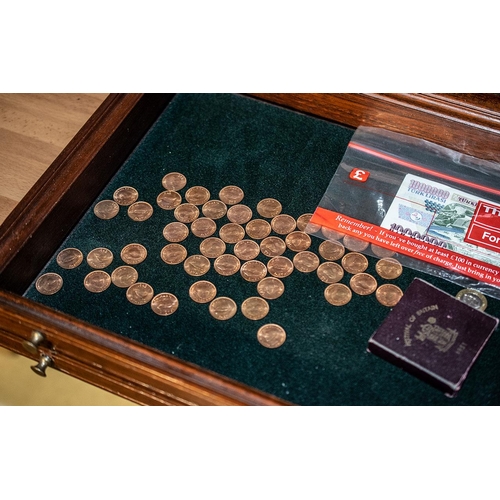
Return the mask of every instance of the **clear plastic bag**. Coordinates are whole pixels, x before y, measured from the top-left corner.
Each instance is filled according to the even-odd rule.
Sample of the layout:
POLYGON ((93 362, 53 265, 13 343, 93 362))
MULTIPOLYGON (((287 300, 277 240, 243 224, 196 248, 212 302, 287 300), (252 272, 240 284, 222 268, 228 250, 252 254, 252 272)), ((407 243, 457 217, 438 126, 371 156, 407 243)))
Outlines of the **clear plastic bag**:
POLYGON ((377 128, 359 127, 353 136, 347 150, 320 203, 304 231, 324 239, 342 240, 346 248, 379 258, 394 256, 405 266, 452 281, 461 286, 473 288, 493 297, 500 298, 500 165, 463 154, 427 141, 377 128))

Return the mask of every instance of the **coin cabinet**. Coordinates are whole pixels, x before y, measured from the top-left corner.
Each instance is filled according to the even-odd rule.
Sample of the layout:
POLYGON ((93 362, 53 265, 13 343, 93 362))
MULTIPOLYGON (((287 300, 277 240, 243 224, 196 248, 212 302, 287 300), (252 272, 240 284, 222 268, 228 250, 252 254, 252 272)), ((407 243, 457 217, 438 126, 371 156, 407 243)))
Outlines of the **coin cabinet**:
MULTIPOLYGON (((368 339, 390 311, 372 296, 356 295, 342 307, 329 304, 324 298, 325 284, 314 271, 320 240, 312 236, 311 257, 282 280, 281 296, 268 301, 269 313, 252 320, 240 313, 243 302, 258 295, 258 283, 244 280, 239 272, 224 276, 213 271, 214 254, 209 273, 197 278, 185 273, 182 264, 167 264, 162 258, 166 227, 173 222, 170 197, 157 198, 165 190, 161 181, 168 172, 179 172, 186 176, 187 186, 179 191, 184 199, 189 188, 200 186, 209 191, 215 214, 220 191, 227 186, 239 186, 255 219, 262 219, 255 208, 264 198, 279 200, 283 213, 296 219, 315 210, 357 126, 372 125, 420 137, 470 155, 500 162, 500 99, 494 94, 299 94, 196 95, 111 94, 0 227, 0 345, 33 359, 34 372, 50 377, 50 369, 56 369, 143 405, 483 405, 500 403, 500 373, 496 360, 500 342, 496 331, 478 359, 457 398, 451 398, 366 351, 368 339), (172 293, 178 300, 177 310, 166 317, 154 313, 149 304, 137 305, 127 301, 125 288, 112 285, 100 293, 87 292, 83 280, 92 270, 86 259, 74 269, 61 269, 56 258, 64 248, 79 248, 86 258, 96 248, 106 247, 114 254, 109 273, 122 264, 121 251, 129 244, 144 246, 148 256, 134 265, 140 280, 151 285, 155 293, 172 293), (140 201, 153 206, 153 214, 143 221, 131 219, 124 205, 109 219, 96 217, 94 208, 125 186, 136 188, 140 201), (201 279, 215 283, 217 296, 231 298, 238 308, 231 318, 219 321, 209 313, 209 305, 195 302, 188 293, 192 284, 201 279), (257 342, 257 330, 270 322, 282 326, 287 338, 280 347, 269 349, 257 342), (53 295, 40 294, 34 285, 37 276, 56 271, 64 278, 61 290, 53 295)), ((403 290, 417 276, 454 295, 460 290, 455 284, 406 269, 394 282, 403 290)), ((185 246, 189 255, 197 255, 207 226, 198 225, 199 235, 190 234, 185 246)), ((385 282, 376 272, 377 261, 370 257, 368 271, 380 285, 385 282)), ((259 241, 257 224, 249 222, 247 239, 259 241)), ((291 261, 302 243, 298 239, 284 253, 291 261)), ((491 298, 486 312, 499 317, 500 305, 491 298)), ((228 243, 228 254, 246 251, 228 243)), ((230 220, 217 219, 217 231, 230 220)), ((265 263, 270 259, 261 253, 258 259, 265 263)), ((248 220, 248 213, 234 215, 248 220)))

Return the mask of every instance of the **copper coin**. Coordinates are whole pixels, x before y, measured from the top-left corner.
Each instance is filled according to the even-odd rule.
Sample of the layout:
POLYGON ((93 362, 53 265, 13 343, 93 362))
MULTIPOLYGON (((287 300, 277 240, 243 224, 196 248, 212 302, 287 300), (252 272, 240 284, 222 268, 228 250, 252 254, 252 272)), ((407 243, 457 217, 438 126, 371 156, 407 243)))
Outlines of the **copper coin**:
POLYGON ((368 266, 368 261, 366 257, 362 254, 355 252, 350 252, 343 256, 341 263, 344 269, 349 273, 354 274, 365 271, 368 266))
POLYGON ((279 234, 284 235, 290 233, 296 229, 296 221, 292 216, 284 214, 280 214, 275 217, 271 220, 271 226, 273 231, 279 234))
POLYGON ((307 250, 311 245, 311 239, 309 235, 301 231, 294 231, 286 235, 285 242, 287 247, 291 250, 295 252, 299 252, 307 250))
POLYGON ((120 288, 127 288, 133 284, 137 282, 138 276, 137 270, 132 267, 128 266, 120 266, 113 271, 111 275, 111 280, 114 285, 120 288))
POLYGON ((226 247, 226 243, 219 238, 215 237, 210 237, 203 240, 200 244, 200 251, 203 256, 210 258, 216 258, 225 253, 226 247))
POLYGON ((280 326, 276 324, 266 324, 259 328, 257 335, 257 339, 260 344, 265 347, 271 349, 280 347, 285 342, 286 338, 286 333, 284 329, 280 326))
POLYGON ((350 289, 346 285, 338 283, 334 283, 329 285, 324 292, 325 299, 331 304, 335 306, 342 306, 346 304, 350 301, 352 297, 352 293, 350 289))
POLYGON ((318 250, 320 255, 326 260, 330 261, 334 261, 339 259, 343 257, 345 253, 345 248, 343 244, 337 241, 323 241, 319 246, 318 250))
POLYGON ((170 243, 163 247, 160 254, 162 260, 167 264, 171 265, 175 265, 179 264, 185 260, 187 256, 187 250, 184 246, 177 243, 170 243))
MULTIPOLYGON (((311 218, 313 214, 311 213, 305 213, 307 214, 303 214, 297 218, 297 229, 300 231, 304 231, 306 227, 309 223, 310 219, 311 218)), ((319 231, 319 227, 318 225, 318 229, 319 231)))
POLYGON ((166 240, 170 242, 177 243, 181 242, 187 238, 189 234, 189 230, 187 226, 180 222, 172 222, 167 224, 163 230, 163 235, 166 240))
POLYGON ((174 313, 178 308, 179 302, 176 296, 171 293, 163 292, 165 293, 160 293, 153 297, 151 301, 151 308, 156 315, 164 316, 168 316, 174 313))
POLYGON ((148 284, 143 282, 139 282, 132 285, 127 289, 126 293, 126 297, 128 301, 135 305, 143 305, 151 301, 154 295, 154 291, 152 287, 148 284))
POLYGON ((241 310, 243 315, 247 318, 251 320, 259 320, 265 317, 269 312, 269 305, 266 300, 260 297, 252 297, 245 299, 241 306, 241 310))
POLYGON ((193 204, 189 203, 185 203, 176 207, 174 211, 174 216, 179 222, 186 223, 190 223, 197 219, 199 215, 199 210, 197 206, 193 204))
POLYGON ((126 264, 133 265, 139 264, 145 260, 147 256, 147 249, 142 245, 137 243, 133 243, 125 246, 122 250, 120 254, 121 258, 126 264))
POLYGON ((94 214, 99 218, 104 220, 108 220, 114 218, 119 212, 119 204, 112 200, 104 200, 97 203, 94 208, 94 214))
POLYGON ((288 276, 294 271, 294 266, 292 261, 286 257, 282 256, 278 256, 270 259, 267 264, 267 268, 269 273, 273 276, 279 278, 283 278, 288 276))
POLYGON ((165 210, 172 210, 181 204, 182 200, 181 196, 178 192, 174 191, 162 191, 157 197, 156 202, 159 207, 165 210))
POLYGON ((89 291, 93 293, 100 293, 106 290, 110 286, 111 282, 111 278, 109 274, 105 271, 97 270, 89 273, 84 279, 84 287, 89 291))
POLYGON ((293 264, 295 268, 300 272, 309 273, 316 270, 320 264, 320 260, 318 256, 314 253, 309 251, 303 251, 296 254, 293 259, 293 264))
POLYGON ((146 220, 150 218, 153 214, 153 207, 149 203, 142 201, 138 201, 129 206, 127 211, 128 215, 132 220, 141 222, 146 220))
POLYGON ((244 197, 244 193, 242 189, 237 186, 226 186, 220 190, 219 195, 219 199, 227 205, 233 205, 241 202, 244 197))
POLYGON ((343 243, 344 245, 347 249, 355 252, 359 252, 365 250, 369 245, 369 243, 358 238, 349 235, 345 235, 343 239, 343 243))
POLYGON ((219 231, 219 235, 222 240, 227 243, 233 244, 243 239, 245 235, 245 229, 241 225, 234 223, 228 223, 221 227, 219 231))
POLYGON ((266 238, 271 232, 271 225, 266 221, 262 219, 254 219, 249 221, 245 227, 246 232, 251 238, 259 240, 266 238))
POLYGON ((202 212, 204 216, 209 218, 213 220, 217 220, 223 217, 227 212, 227 208, 226 204, 219 200, 208 200, 202 207, 202 212))
POLYGON ((329 261, 321 264, 316 270, 318 278, 323 282, 328 284, 337 283, 343 278, 344 274, 344 269, 338 264, 334 262, 329 261))
POLYGON ((376 271, 382 278, 387 279, 395 279, 399 277, 402 273, 403 269, 401 263, 395 259, 390 257, 381 259, 377 262, 375 267, 376 271))
POLYGON ((227 320, 231 318, 236 314, 237 310, 237 306, 235 302, 231 298, 227 297, 217 297, 210 302, 209 307, 209 311, 212 316, 216 319, 221 320, 227 320))
POLYGON ((379 257, 380 258, 392 257, 396 252, 376 245, 374 245, 373 242, 370 246, 371 250, 375 256, 379 257))
POLYGON ((245 224, 252 219, 253 214, 251 209, 247 206, 242 204, 237 204, 230 207, 227 212, 227 217, 231 222, 239 224, 245 224))
POLYGON ((282 255, 286 249, 286 244, 284 240, 278 237, 271 236, 264 239, 260 244, 260 249, 263 254, 267 257, 274 257, 282 255))
POLYGON ((35 284, 35 286, 38 292, 44 295, 52 295, 60 291, 63 285, 63 279, 59 274, 55 273, 45 273, 38 278, 35 284))
POLYGON ((206 274, 210 268, 210 262, 206 256, 200 255, 191 255, 184 260, 184 269, 186 273, 192 276, 200 276, 206 274))
POLYGON ((339 241, 343 238, 345 237, 345 233, 331 229, 325 227, 321 227, 321 232, 324 237, 328 240, 332 240, 339 241))
POLYGON ((258 282, 266 277, 267 273, 267 268, 265 264, 257 260, 251 260, 242 264, 240 269, 240 273, 243 278, 247 281, 252 282, 258 282))
POLYGON ((192 222, 191 226, 191 230, 194 235, 201 238, 206 238, 214 234, 217 228, 216 223, 212 219, 205 217, 201 217, 192 222))
POLYGON ((231 254, 223 254, 215 259, 214 264, 214 268, 217 273, 223 276, 230 276, 236 273, 240 268, 241 264, 239 259, 235 256, 231 254))
POLYGON ((256 259, 260 252, 260 247, 258 243, 252 240, 244 239, 236 243, 233 249, 234 254, 240 259, 244 261, 252 260, 256 259))
POLYGON ((271 198, 267 198, 262 200, 258 203, 256 208, 258 213, 263 217, 272 219, 276 216, 281 213, 282 209, 282 205, 278 200, 271 198))
POLYGON ((264 298, 270 300, 276 299, 280 297, 284 292, 285 287, 283 283, 280 279, 273 277, 266 277, 258 282, 257 287, 257 292, 264 298))
POLYGON ((374 292, 377 288, 377 282, 375 278, 369 274, 365 273, 358 273, 351 277, 349 284, 352 290, 359 295, 368 295, 374 292))
POLYGON ((481 311, 485 311, 487 307, 488 303, 486 298, 480 291, 473 289, 468 288, 460 290, 456 295, 456 298, 461 301, 472 307, 481 311))
POLYGON ((187 202, 196 205, 202 205, 210 200, 210 193, 208 189, 202 186, 195 186, 188 189, 184 195, 187 202))
POLYGON ((182 174, 177 172, 172 172, 167 174, 163 177, 162 182, 163 187, 167 190, 174 191, 178 191, 185 187, 187 181, 186 177, 182 174))
POLYGON ((214 284, 208 281, 203 280, 193 283, 189 289, 189 295, 192 300, 197 303, 207 303, 213 300, 217 294, 217 290, 214 284))
POLYGON ((100 247, 92 250, 87 256, 87 262, 89 266, 95 269, 103 269, 110 265, 113 260, 113 253, 109 249, 100 247))
POLYGON ((123 186, 114 191, 113 200, 121 206, 128 206, 137 201, 138 197, 138 192, 135 188, 128 186, 123 186))
POLYGON ((392 307, 396 305, 402 297, 403 293, 401 289, 397 286, 392 284, 384 284, 377 288, 375 293, 377 300, 383 305, 388 307, 392 307))
POLYGON ((60 252, 57 256, 56 261, 59 266, 64 269, 73 269, 79 266, 83 261, 83 253, 79 249, 73 248, 66 248, 60 252))

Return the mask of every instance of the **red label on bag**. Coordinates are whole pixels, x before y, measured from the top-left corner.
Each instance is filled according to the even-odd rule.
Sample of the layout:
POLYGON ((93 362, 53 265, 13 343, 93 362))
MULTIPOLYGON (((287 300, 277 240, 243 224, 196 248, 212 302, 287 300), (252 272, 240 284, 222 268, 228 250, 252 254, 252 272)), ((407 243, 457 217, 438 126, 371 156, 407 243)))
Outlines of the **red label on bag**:
POLYGON ((464 239, 466 242, 488 249, 496 251, 500 251, 500 206, 488 202, 478 201, 475 211, 464 239))
POLYGON ((349 175, 349 178, 360 182, 366 182, 369 176, 370 176, 370 172, 357 168, 353 168, 349 175))

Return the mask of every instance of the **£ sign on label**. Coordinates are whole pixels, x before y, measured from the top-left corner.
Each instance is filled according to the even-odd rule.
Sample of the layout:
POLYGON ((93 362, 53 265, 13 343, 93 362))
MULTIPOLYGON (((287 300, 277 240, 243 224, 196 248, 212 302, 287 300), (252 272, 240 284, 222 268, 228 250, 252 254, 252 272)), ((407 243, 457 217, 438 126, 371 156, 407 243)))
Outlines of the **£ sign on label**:
POLYGON ((369 172, 358 168, 355 168, 350 172, 349 177, 350 179, 355 180, 361 182, 366 182, 370 174, 369 172))

